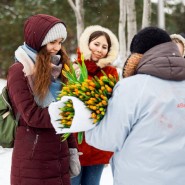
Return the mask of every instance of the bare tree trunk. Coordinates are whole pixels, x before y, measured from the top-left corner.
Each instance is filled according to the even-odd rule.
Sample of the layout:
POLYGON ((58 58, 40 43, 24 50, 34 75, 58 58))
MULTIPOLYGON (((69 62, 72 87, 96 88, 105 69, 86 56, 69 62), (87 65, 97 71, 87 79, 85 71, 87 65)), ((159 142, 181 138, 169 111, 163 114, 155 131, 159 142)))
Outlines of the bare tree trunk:
POLYGON ((119 21, 119 29, 118 27, 119 33, 118 32, 119 40, 119 46, 120 50, 119 55, 121 63, 120 66, 121 67, 123 66, 127 56, 126 40, 125 28, 126 26, 126 0, 120 0, 119 3, 120 12, 119 21))
POLYGON ((136 18, 135 2, 135 0, 127 0, 127 34, 128 32, 127 39, 127 55, 130 53, 130 49, 129 51, 131 41, 134 36, 135 35, 137 31, 136 18))
POLYGON ((73 1, 74 0, 68 0, 68 2, 73 10, 75 14, 76 18, 77 28, 77 40, 79 44, 79 40, 80 36, 84 29, 84 13, 83 0, 75 0, 75 5, 73 1))
POLYGON ((144 0, 143 3, 143 11, 142 24, 142 28, 149 26, 151 23, 151 0, 144 0))
POLYGON ((165 29, 165 19, 164 4, 164 0, 158 0, 158 25, 160 28, 165 29))

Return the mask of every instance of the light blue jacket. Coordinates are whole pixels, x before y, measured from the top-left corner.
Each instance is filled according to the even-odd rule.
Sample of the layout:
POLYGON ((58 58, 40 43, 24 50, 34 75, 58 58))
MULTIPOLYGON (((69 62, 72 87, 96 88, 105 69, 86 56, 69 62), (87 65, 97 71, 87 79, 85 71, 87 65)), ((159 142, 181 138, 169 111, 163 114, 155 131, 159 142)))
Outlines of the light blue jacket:
MULTIPOLYGON (((173 81, 175 80, 164 80, 150 75, 142 74, 137 74, 137 75, 123 79, 115 86, 112 98, 109 101, 107 112, 102 121, 93 129, 85 133, 86 141, 89 144, 100 149, 114 152, 111 163, 113 172, 114 185, 185 185, 185 98, 185 80, 173 81)), ((166 62, 173 66, 168 56, 166 62)), ((185 60, 181 61, 185 67, 185 60)), ((183 66, 181 70, 185 70, 183 66)), ((185 76, 182 72, 182 77, 185 76)))

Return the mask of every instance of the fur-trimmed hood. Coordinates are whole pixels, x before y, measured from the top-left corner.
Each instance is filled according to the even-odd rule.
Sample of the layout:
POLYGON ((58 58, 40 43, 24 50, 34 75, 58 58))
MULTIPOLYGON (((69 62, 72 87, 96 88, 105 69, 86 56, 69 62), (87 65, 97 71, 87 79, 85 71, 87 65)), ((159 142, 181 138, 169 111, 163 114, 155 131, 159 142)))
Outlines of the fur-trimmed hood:
POLYGON ((183 44, 183 56, 185 56, 185 38, 179 34, 174 34, 170 35, 171 39, 174 40, 176 39, 183 44))
POLYGON ((114 33, 108 29, 98 25, 92 25, 94 26, 90 26, 85 29, 80 38, 79 44, 80 50, 84 55, 85 60, 86 59, 90 59, 91 55, 91 51, 90 51, 88 46, 89 38, 92 33, 96 31, 102 31, 106 32, 109 36, 111 41, 111 45, 110 50, 108 53, 107 57, 105 58, 100 59, 97 63, 97 67, 98 66, 102 68, 113 63, 116 59, 118 55, 119 49, 119 45, 118 40, 114 33))

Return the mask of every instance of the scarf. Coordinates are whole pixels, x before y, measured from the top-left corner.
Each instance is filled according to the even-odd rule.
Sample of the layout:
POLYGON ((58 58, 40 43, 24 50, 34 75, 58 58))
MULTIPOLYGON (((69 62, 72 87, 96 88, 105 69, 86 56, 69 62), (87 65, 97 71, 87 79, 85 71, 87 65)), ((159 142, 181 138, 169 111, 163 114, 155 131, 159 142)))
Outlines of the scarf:
MULTIPOLYGON (((54 55, 56 56, 52 56, 52 62, 51 83, 46 96, 42 101, 37 97, 39 96, 34 95, 34 98, 37 104, 42 107, 47 107, 51 104, 49 103, 56 101, 57 94, 61 89, 61 82, 58 78, 61 72, 62 66, 62 64, 60 64, 60 55, 54 55)), ((19 62, 22 63, 23 67, 23 71, 28 80, 29 85, 33 92, 33 82, 34 82, 33 78, 34 64, 35 66, 37 52, 28 46, 24 43, 24 45, 18 47, 18 48, 15 52, 15 62, 19 62)))

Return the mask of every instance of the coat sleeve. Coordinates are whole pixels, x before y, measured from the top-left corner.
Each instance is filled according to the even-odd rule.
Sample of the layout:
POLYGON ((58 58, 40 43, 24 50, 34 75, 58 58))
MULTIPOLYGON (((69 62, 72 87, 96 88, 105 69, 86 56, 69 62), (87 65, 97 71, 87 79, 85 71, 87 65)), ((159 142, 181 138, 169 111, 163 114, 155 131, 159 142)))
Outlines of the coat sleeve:
POLYGON ((87 143, 97 148, 102 150, 115 152, 121 150, 125 142, 131 131, 133 126, 136 122, 138 117, 139 117, 137 109, 138 99, 140 92, 136 91, 137 87, 137 83, 135 87, 134 88, 134 84, 125 83, 126 79, 124 79, 120 82, 118 82, 114 89, 112 98, 109 100, 108 104, 107 111, 104 117, 98 124, 96 127, 90 130, 85 132, 85 138, 87 143))
POLYGON ((34 100, 34 97, 30 88, 28 84, 27 78, 24 76, 22 64, 18 63, 17 63, 10 67, 7 80, 8 90, 11 102, 12 103, 15 114, 20 113, 21 117, 26 123, 28 125, 32 127, 39 128, 53 128, 53 127, 50 121, 50 117, 47 108, 42 108, 38 106, 34 100))
POLYGON ((108 66, 102 69, 104 70, 104 71, 107 75, 110 74, 116 78, 118 81, 119 79, 119 75, 116 68, 112 66, 108 66))
POLYGON ((78 150, 78 146, 75 136, 72 134, 71 133, 67 140, 68 142, 68 147, 71 148, 77 148, 78 150))

